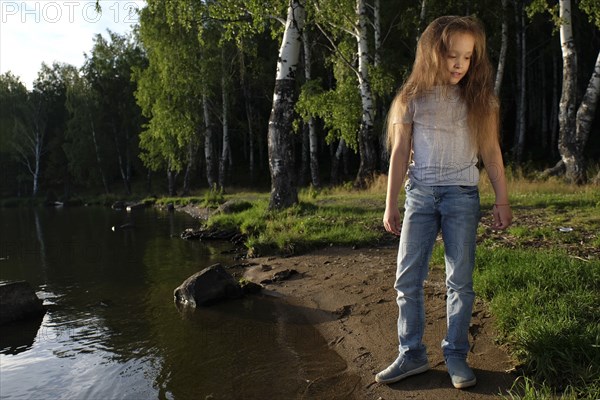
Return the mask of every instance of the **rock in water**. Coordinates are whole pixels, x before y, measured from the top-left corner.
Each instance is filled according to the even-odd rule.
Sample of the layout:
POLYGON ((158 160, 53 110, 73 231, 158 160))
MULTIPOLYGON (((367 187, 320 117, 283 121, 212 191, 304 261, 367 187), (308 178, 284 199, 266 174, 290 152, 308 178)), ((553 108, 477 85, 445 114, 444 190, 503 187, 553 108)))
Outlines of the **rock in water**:
POLYGON ((41 300, 37 296, 33 288, 28 282, 23 281, 0 283, 0 325, 10 322, 41 314, 45 311, 41 300))
POLYGON ((189 277, 178 287, 174 291, 174 299, 176 303, 193 307, 200 306, 209 305, 219 301, 230 299, 239 298, 243 296, 243 290, 235 279, 219 264, 215 264, 189 277))

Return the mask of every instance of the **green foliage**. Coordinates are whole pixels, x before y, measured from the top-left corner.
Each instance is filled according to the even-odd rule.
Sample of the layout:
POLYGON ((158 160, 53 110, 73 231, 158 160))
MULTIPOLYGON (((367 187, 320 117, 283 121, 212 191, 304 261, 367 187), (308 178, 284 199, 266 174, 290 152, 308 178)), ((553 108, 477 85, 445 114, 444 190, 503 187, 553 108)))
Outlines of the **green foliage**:
POLYGON ((328 132, 326 139, 328 143, 344 138, 349 148, 356 149, 358 144, 357 137, 357 132, 361 116, 361 105, 359 93, 356 89, 356 82, 348 81, 339 82, 334 90, 325 91, 321 88, 319 80, 313 80, 305 83, 302 88, 299 98, 296 104, 296 110, 302 118, 306 121, 311 117, 318 117, 322 119, 328 132))
MULTIPOLYGON (((114 171, 120 176, 126 188, 127 193, 131 192, 131 177, 140 166, 135 157, 139 152, 138 144, 140 131, 144 122, 142 116, 140 108, 137 104, 134 96, 135 84, 132 79, 133 69, 144 69, 147 64, 147 60, 141 48, 131 35, 121 35, 108 31, 108 37, 96 35, 91 53, 87 55, 82 71, 83 77, 91 92, 85 95, 89 110, 83 112, 93 113, 94 118, 90 121, 80 118, 81 123, 87 124, 91 122, 95 122, 94 129, 99 135, 99 146, 110 141, 110 149, 106 154, 111 156, 106 162, 113 167, 106 172, 107 175, 114 171)), ((90 126, 84 126, 80 132, 89 132, 90 126)), ((73 127, 75 135, 79 129, 73 127)))
POLYGON ((580 0, 578 4, 579 8, 585 12, 588 16, 591 23, 593 23, 600 30, 600 3, 596 0, 580 0))
POLYGON ((16 157, 15 150, 13 146, 14 135, 18 125, 27 115, 27 107, 28 94, 27 90, 23 83, 15 76, 12 73, 8 72, 0 75, 0 110, 3 110, 0 114, 0 154, 4 157, 16 157))
POLYGON ((216 70, 214 50, 211 57, 203 57, 212 41, 206 41, 207 45, 201 46, 201 37, 212 34, 210 23, 204 26, 199 23, 205 11, 203 7, 183 7, 183 2, 150 2, 148 8, 143 10, 141 17, 142 21, 140 36, 148 52, 150 64, 146 69, 135 70, 134 78, 137 82, 136 98, 145 116, 150 119, 140 137, 140 146, 144 151, 139 155, 145 166, 154 171, 168 169, 179 173, 190 160, 190 149, 198 148, 200 140, 198 133, 201 120, 200 114, 202 93, 208 93, 215 78, 206 72, 216 70))
POLYGON ((555 31, 560 26, 561 22, 559 15, 558 3, 551 6, 549 5, 547 0, 533 0, 526 8, 526 13, 531 20, 536 14, 540 14, 549 13, 555 26, 555 31))
POLYGON ((371 66, 369 69, 369 75, 371 82, 371 86, 373 94, 381 98, 384 98, 394 93, 397 85, 395 77, 391 73, 381 66, 377 67, 371 66))

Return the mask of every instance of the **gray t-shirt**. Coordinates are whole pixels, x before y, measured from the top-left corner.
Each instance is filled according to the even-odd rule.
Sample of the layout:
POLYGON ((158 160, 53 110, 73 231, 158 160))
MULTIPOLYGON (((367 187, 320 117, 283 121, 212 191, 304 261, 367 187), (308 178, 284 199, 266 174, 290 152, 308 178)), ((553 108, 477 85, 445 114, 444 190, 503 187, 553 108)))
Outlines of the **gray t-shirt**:
POLYGON ((446 86, 437 86, 410 102, 401 123, 413 123, 413 155, 408 173, 410 179, 418 184, 433 186, 442 186, 455 185, 474 186, 478 184, 479 178, 479 172, 476 166, 478 160, 477 147, 471 142, 467 122, 467 109, 459 94, 459 88, 453 84, 446 86))

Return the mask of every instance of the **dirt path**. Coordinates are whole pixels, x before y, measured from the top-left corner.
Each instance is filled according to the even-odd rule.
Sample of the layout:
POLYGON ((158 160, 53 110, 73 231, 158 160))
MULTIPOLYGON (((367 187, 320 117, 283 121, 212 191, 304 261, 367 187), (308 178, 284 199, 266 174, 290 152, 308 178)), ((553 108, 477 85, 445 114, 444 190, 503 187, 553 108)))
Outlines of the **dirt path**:
POLYGON ((300 273, 288 280, 265 285, 267 289, 283 294, 293 304, 300 305, 309 310, 308 316, 330 345, 347 363, 347 372, 360 376, 361 382, 355 394, 360 399, 426 399, 486 399, 496 397, 510 388, 515 377, 506 371, 512 367, 510 358, 505 351, 494 342, 493 320, 480 300, 476 300, 470 332, 472 346, 468 359, 478 378, 478 384, 473 388, 461 391, 453 388, 446 370, 440 346, 446 330, 444 273, 441 266, 433 267, 425 286, 427 319, 424 341, 427 346, 431 370, 389 386, 375 383, 374 375, 393 361, 397 354, 396 322, 398 313, 393 286, 395 271, 396 249, 393 245, 380 248, 360 249, 330 248, 304 255, 286 258, 260 258, 248 260, 253 266, 247 270, 246 276, 256 282, 271 278, 277 272, 292 268, 300 273), (318 317, 324 312, 336 313, 338 318, 333 320, 318 317))

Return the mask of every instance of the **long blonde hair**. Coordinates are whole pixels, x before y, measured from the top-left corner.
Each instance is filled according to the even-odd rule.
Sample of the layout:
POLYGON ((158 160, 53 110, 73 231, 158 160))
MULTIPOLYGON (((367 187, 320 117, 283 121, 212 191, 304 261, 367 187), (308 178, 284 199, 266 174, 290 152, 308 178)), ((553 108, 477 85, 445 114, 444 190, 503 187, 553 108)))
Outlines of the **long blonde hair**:
MULTIPOLYGON (((473 36, 475 43, 469 69, 458 85, 460 89, 460 95, 467 107, 467 119, 471 138, 477 146, 479 153, 485 152, 498 143, 499 127, 499 103, 494 91, 494 73, 486 51, 486 36, 482 25, 476 17, 444 16, 436 19, 428 25, 422 34, 418 42, 415 60, 410 75, 395 97, 390 107, 387 119, 387 139, 388 147, 392 147, 394 140, 394 125, 400 121, 407 110, 408 104, 415 98, 438 85, 445 85, 443 72, 446 67, 445 59, 449 50, 452 36, 457 33, 466 33, 473 36)), ((401 132, 401 134, 409 134, 412 132, 401 132)))

